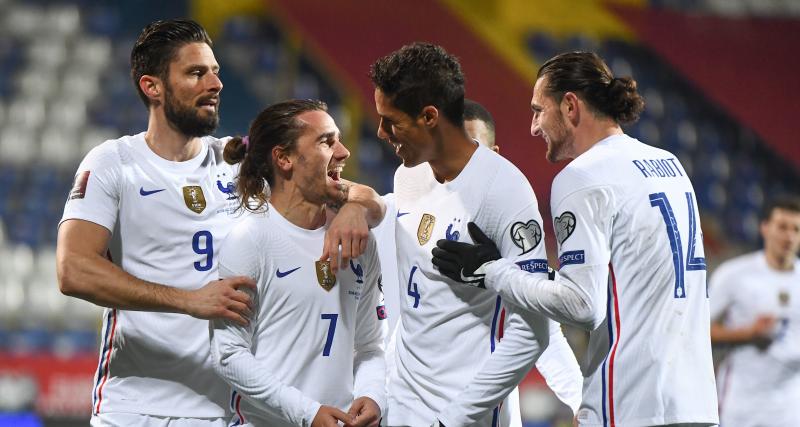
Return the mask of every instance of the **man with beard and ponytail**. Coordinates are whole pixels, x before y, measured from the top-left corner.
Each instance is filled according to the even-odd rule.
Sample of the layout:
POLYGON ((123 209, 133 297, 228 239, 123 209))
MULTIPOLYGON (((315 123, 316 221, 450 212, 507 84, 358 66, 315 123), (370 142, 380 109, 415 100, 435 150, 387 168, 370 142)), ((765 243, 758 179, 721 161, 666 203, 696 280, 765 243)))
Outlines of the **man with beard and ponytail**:
POLYGON ((375 240, 369 237, 364 255, 349 259, 347 268, 340 271, 318 257, 324 246, 330 209, 340 204, 326 189, 336 187, 349 152, 341 142, 339 130, 323 102, 293 100, 272 105, 260 113, 252 123, 246 140, 235 138, 225 148, 225 160, 241 165, 236 185, 239 192, 239 206, 250 213, 232 229, 220 251, 219 274, 222 280, 246 275, 257 282, 257 290, 244 289, 254 303, 252 321, 247 326, 226 318, 211 321, 211 350, 216 371, 233 386, 234 425, 336 427, 340 421, 352 427, 378 426, 385 400, 384 381, 385 375, 383 342, 386 319, 380 288, 380 267, 375 240))
MULTIPOLYGON (((240 289, 256 288, 253 280, 242 276, 218 280, 217 267, 219 247, 238 217, 233 181, 238 170, 222 161, 223 140, 209 136, 218 126, 219 96, 223 87, 209 37, 198 23, 180 19, 154 22, 143 29, 131 52, 131 79, 150 116, 146 132, 104 142, 89 153, 79 167, 58 231, 57 268, 61 292, 105 307, 99 361, 92 393, 92 425, 115 426, 225 426, 229 415, 228 386, 214 373, 210 357, 207 319, 217 318, 247 324, 252 302, 240 289), (105 257, 114 225, 118 225, 122 256, 120 269, 105 257)), ((336 219, 338 235, 328 236, 331 248, 342 244, 342 259, 359 254, 368 232, 362 206, 346 202, 336 219), (358 212, 358 216, 345 216, 345 212, 358 212)), ((348 202, 358 195, 357 187, 341 184, 328 190, 348 202)))
MULTIPOLYGON (((592 52, 570 52, 551 58, 539 70, 532 97, 532 135, 541 135, 547 143, 547 160, 554 162, 573 158, 552 183, 551 207, 558 246, 559 273, 553 280, 522 272, 513 262, 502 258, 494 243, 474 224, 469 224, 476 244, 440 241, 433 261, 445 275, 469 279, 451 283, 455 286, 473 285, 496 291, 514 306, 590 330, 590 343, 584 371, 583 399, 576 418, 580 426, 634 426, 675 425, 708 426, 718 424, 716 393, 709 330, 709 305, 702 235, 694 190, 684 168, 672 153, 643 143, 624 134, 619 124, 635 121, 645 105, 631 77, 615 78, 603 60, 592 52)), ((443 418, 450 413, 460 413, 494 395, 501 385, 488 375, 477 378, 444 412, 443 418)), ((488 374, 505 376, 501 370, 488 374)))

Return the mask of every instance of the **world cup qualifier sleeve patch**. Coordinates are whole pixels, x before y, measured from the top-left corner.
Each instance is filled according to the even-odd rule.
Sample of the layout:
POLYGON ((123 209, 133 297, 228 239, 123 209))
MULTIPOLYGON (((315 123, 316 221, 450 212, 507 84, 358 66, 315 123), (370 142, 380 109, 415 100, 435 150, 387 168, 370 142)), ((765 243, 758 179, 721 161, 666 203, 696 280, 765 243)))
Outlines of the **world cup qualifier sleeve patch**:
POLYGON ((514 244, 522 250, 522 255, 529 252, 538 246, 542 239, 542 229, 536 220, 530 220, 526 223, 520 222, 515 222, 510 229, 510 233, 514 244))
POLYGON ((561 216, 556 216, 554 220, 554 227, 557 240, 560 246, 570 237, 574 230, 576 225, 576 219, 573 213, 566 210, 561 216))
POLYGON ((68 196, 68 200, 79 199, 83 199, 85 196, 88 180, 90 175, 90 171, 83 171, 76 175, 74 181, 73 186, 68 196))

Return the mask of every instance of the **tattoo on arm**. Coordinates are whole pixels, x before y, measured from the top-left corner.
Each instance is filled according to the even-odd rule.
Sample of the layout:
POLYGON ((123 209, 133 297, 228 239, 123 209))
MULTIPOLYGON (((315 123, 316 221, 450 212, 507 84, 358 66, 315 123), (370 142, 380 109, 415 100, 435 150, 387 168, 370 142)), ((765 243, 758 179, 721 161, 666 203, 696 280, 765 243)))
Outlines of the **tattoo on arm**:
POLYGON ((347 202, 349 197, 350 185, 342 183, 337 185, 338 193, 335 199, 328 203, 328 207, 336 212, 347 202))

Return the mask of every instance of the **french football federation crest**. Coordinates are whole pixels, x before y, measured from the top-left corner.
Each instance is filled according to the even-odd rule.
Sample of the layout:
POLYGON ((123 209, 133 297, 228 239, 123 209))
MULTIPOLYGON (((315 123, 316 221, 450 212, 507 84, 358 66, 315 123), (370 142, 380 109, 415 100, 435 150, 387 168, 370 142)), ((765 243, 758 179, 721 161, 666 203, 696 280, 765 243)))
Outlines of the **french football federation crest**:
POLYGON ((530 220, 526 223, 520 222, 515 222, 512 226, 510 232, 513 241, 515 245, 522 249, 522 255, 529 252, 538 246, 542 239, 542 231, 541 227, 536 220, 530 220))
POLYGON ((574 230, 576 225, 576 219, 573 213, 566 211, 560 216, 555 217, 554 222, 554 226, 557 240, 560 246, 566 240, 570 237, 574 230))
POLYGON ((356 276, 356 283, 363 284, 363 269, 360 263, 356 262, 355 264, 351 258, 350 262, 350 265, 351 269, 356 276))
POLYGON ((183 189, 184 200, 187 207, 191 210, 196 213, 202 213, 206 206, 206 200, 203 193, 201 186, 184 186, 183 189))
POLYGON ((417 233, 418 241, 420 245, 424 245, 430 240, 435 223, 436 220, 434 216, 426 213, 422 216, 417 233))
POLYGON ((332 270, 330 265, 330 261, 315 261, 316 275, 320 286, 327 291, 329 291, 335 286, 336 282, 336 278, 335 274, 332 270))
POLYGON ((781 291, 778 296, 780 307, 785 307, 789 305, 790 299, 790 295, 789 293, 785 291, 781 291))

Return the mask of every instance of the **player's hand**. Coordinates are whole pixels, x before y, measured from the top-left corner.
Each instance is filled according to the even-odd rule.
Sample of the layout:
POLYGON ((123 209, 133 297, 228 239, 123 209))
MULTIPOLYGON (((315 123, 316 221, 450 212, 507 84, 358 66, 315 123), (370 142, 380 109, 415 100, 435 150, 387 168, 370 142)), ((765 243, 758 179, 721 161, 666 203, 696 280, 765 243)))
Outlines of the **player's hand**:
POLYGON ((367 397, 360 397, 354 400, 347 414, 354 418, 351 423, 346 424, 346 427, 378 427, 381 417, 381 412, 379 407, 375 401, 367 397))
POLYGON ((334 407, 324 405, 320 407, 311 424, 311 427, 338 427, 340 421, 347 425, 352 421, 352 417, 348 414, 334 407))
POLYGON ((241 276, 211 281, 200 289, 188 292, 189 297, 186 302, 185 312, 191 316, 203 319, 224 319, 233 321, 245 326, 249 323, 249 319, 252 315, 252 299, 249 293, 241 291, 248 290, 255 292, 257 288, 255 282, 252 278, 241 276))
POLYGON ((443 239, 437 241, 437 247, 432 250, 433 257, 432 261, 442 274, 455 281, 485 289, 484 279, 486 266, 491 262, 501 258, 499 251, 495 243, 483 233, 481 229, 473 222, 468 222, 468 230, 474 244, 443 239))
POLYGON ((769 315, 759 315, 750 328, 750 333, 752 337, 752 342, 760 349, 766 349, 772 342, 774 338, 775 326, 777 321, 776 317, 769 315))
POLYGON ((366 250, 369 237, 369 229, 366 218, 367 212, 365 207, 356 203, 346 203, 340 209, 331 222, 325 235, 323 250, 320 261, 330 260, 332 271, 346 268, 349 264, 349 260, 363 254, 366 250))

